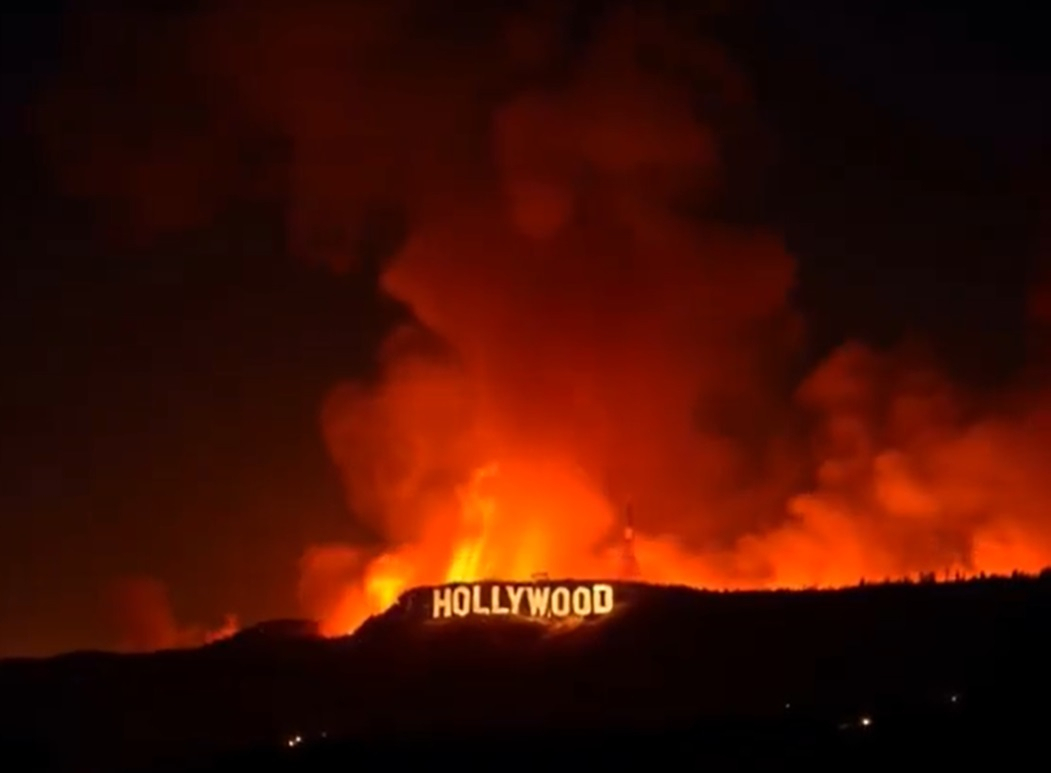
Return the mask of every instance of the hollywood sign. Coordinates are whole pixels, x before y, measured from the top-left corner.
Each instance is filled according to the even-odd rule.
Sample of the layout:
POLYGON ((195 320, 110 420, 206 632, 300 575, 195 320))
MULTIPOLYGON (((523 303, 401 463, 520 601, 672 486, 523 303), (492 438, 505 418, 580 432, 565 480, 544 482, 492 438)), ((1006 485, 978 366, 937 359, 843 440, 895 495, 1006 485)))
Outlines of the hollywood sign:
POLYGON ((600 616, 609 614, 614 608, 613 586, 604 583, 587 585, 495 584, 481 584, 434 587, 431 616, 435 619, 481 615, 501 615, 534 618, 562 618, 600 616))

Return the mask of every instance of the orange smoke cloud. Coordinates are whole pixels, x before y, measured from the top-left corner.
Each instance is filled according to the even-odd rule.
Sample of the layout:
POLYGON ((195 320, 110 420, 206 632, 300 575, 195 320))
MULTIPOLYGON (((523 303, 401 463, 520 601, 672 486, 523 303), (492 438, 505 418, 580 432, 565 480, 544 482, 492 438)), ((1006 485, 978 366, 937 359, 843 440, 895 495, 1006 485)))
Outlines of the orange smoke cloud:
POLYGON ((329 617, 335 631, 388 604, 393 595, 369 593, 383 581, 403 590, 415 583, 495 577, 525 579, 537 571, 568 578, 616 574, 619 510, 629 498, 638 512, 638 558, 646 579, 736 587, 834 586, 921 573, 1039 570, 1050 554, 1039 512, 1022 504, 1043 486, 1016 466, 1044 441, 1033 424, 968 417, 965 398, 928 367, 851 344, 835 354, 797 390, 794 411, 813 426, 809 438, 789 432, 772 383, 798 340, 799 327, 786 301, 794 270, 776 235, 726 225, 713 214, 727 169, 718 118, 733 110, 739 124, 747 104, 722 59, 693 55, 683 62, 704 63, 711 117, 705 121, 694 108, 687 85, 639 66, 639 50, 668 30, 624 16, 605 27, 572 77, 558 88, 526 90, 493 109, 489 138, 495 164, 495 191, 450 190, 448 198, 416 212, 411 233, 382 278, 386 290, 409 305, 420 325, 448 345, 441 353, 418 344, 419 331, 399 329, 383 354, 384 376, 377 386, 345 385, 332 392, 322 418, 331 453, 343 473, 351 510, 368 519, 388 547, 350 586, 356 600, 329 617), (682 202, 692 196, 694 210, 683 217, 682 202))
POLYGON ((122 581, 114 588, 113 595, 114 608, 120 633, 121 649, 136 651, 150 651, 175 647, 178 639, 178 630, 169 601, 166 587, 161 582, 148 578, 136 578, 122 581))
MULTIPOLYGON (((322 414, 326 440, 347 484, 349 508, 367 520, 393 550, 381 553, 379 562, 395 562, 394 585, 486 577, 607 576, 617 571, 619 511, 629 497, 641 513, 639 550, 651 578, 672 581, 712 579, 718 572, 690 553, 773 516, 785 476, 762 462, 763 452, 721 431, 705 413, 714 402, 740 413, 773 409, 760 384, 768 356, 795 343, 795 321, 785 302, 794 268, 775 235, 680 214, 682 204, 713 207, 725 168, 716 129, 691 110, 690 84, 638 67, 639 48, 670 35, 667 29, 627 15, 612 20, 569 80, 557 88, 531 88, 494 107, 486 133, 494 165, 489 188, 455 187, 416 210, 411 234, 383 275, 383 288, 410 306, 421 328, 396 330, 382 356, 384 375, 379 386, 344 385, 333 391, 322 414), (439 350, 427 345, 422 329, 446 344, 439 350)), ((709 96, 727 112, 743 111, 739 82, 723 80, 721 70, 708 75, 709 96)), ((350 594, 366 604, 350 604, 357 616, 383 607, 366 601, 389 575, 370 564, 350 594)), ((336 631, 357 621, 345 603, 333 618, 336 631)))
POLYGON ((139 652, 149 652, 180 647, 191 647, 219 640, 232 635, 239 629, 236 616, 228 614, 221 627, 211 630, 198 626, 183 627, 179 624, 173 610, 166 585, 159 580, 149 577, 127 577, 115 582, 111 589, 109 600, 119 644, 120 651, 139 652))
MULTIPOLYGON (((576 49, 558 32, 563 21, 554 10, 505 19, 495 10, 468 22, 409 3, 309 3, 287 8, 223 4, 174 27, 182 78, 209 73, 195 97, 208 105, 207 142, 184 126, 178 138, 187 158, 170 190, 217 175, 247 137, 276 135, 286 143, 275 188, 285 199, 292 252, 341 270, 354 267, 371 212, 395 203, 409 223, 405 241, 389 240, 381 288, 411 309, 413 321, 393 331, 381 352, 378 381, 335 385, 321 411, 323 435, 345 485, 348 509, 376 535, 378 544, 312 547, 303 558, 302 604, 334 633, 349 630, 413 584, 488 578, 611 576, 617 572, 622 509, 630 500, 636 514, 637 558, 645 579, 732 587, 823 586, 931 572, 1037 570, 1051 557, 1051 523, 1040 507, 1050 493, 1040 474, 1050 443, 1045 403, 1028 394, 1008 412, 976 412, 976 402, 916 358, 847 345, 791 392, 786 372, 804 332, 788 300, 795 267, 777 234, 722 218, 726 182, 743 173, 742 137, 758 136, 749 91, 718 45, 686 36, 674 19, 632 11, 611 15, 576 49)), ((151 169, 165 143, 136 148, 136 168, 151 169)), ((119 165, 103 146, 72 170, 119 165)), ((171 216, 152 215, 149 223, 179 222, 188 207, 171 205, 171 216)), ((122 176, 111 183, 138 186, 139 177, 122 176)), ((221 185, 196 207, 213 206, 221 185)))

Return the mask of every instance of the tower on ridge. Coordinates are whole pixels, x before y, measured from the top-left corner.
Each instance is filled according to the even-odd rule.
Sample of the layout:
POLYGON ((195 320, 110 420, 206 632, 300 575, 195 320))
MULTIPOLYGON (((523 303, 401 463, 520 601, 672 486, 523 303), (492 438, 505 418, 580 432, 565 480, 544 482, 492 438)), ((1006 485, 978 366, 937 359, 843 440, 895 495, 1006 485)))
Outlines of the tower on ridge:
POLYGON ((621 568, 622 580, 637 580, 640 576, 640 569, 636 557, 634 547, 634 536, 633 509, 629 501, 625 509, 624 537, 621 568))

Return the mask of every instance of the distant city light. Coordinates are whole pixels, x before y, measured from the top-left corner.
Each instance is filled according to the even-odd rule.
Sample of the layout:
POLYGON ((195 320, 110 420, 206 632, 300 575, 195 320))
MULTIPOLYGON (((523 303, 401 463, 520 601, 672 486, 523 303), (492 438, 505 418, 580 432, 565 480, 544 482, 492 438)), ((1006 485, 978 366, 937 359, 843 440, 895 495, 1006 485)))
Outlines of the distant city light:
POLYGON ((866 727, 870 726, 872 723, 872 719, 867 716, 863 716, 860 720, 861 726, 866 727))

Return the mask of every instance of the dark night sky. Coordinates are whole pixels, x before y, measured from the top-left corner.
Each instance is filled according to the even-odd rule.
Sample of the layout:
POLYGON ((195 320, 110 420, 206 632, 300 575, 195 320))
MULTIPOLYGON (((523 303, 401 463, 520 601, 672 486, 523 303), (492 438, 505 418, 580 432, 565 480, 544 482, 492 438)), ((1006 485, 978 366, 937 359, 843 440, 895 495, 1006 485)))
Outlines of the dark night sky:
MULTIPOLYGON (((338 481, 322 447, 317 416, 322 395, 338 378, 367 372, 376 343, 399 310, 376 295, 371 276, 335 276, 287 256, 279 211, 230 211, 208 226, 135 252, 101 247, 88 204, 59 196, 33 156, 32 129, 20 120, 39 80, 56 62, 61 20, 40 10, 3 19, 5 178, 2 237, 0 420, 0 655, 48 651, 103 642, 99 595, 106 577, 144 572, 167 580, 180 618, 215 621, 228 609, 250 620, 295 614, 296 562, 305 545, 350 534, 338 481)), ((998 4, 978 13, 920 11, 915 3, 774 2, 761 4, 754 20, 727 33, 753 80, 781 154, 769 186, 769 215, 783 222, 789 246, 800 263, 798 298, 809 323, 811 361, 848 337, 886 343, 923 332, 960 378, 994 378, 1019 364, 1023 339, 1025 284, 1048 167, 1050 74, 1040 26, 1021 4, 998 4)))

